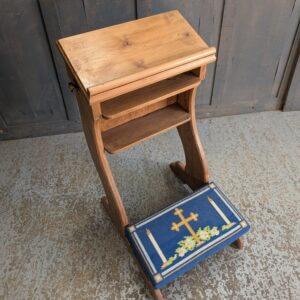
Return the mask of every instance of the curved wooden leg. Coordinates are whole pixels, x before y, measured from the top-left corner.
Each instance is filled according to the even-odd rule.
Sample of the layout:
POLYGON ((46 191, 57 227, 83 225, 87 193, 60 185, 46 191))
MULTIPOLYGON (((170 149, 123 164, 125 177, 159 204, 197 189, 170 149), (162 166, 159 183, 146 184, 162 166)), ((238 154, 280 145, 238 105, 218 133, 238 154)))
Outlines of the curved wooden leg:
POLYGON ((97 117, 97 113, 100 114, 100 107, 97 111, 95 107, 90 107, 79 90, 76 94, 77 98, 83 127, 87 143, 95 165, 101 180, 108 200, 107 205, 109 208, 112 218, 120 233, 124 236, 124 229, 127 224, 128 226, 128 220, 126 212, 124 207, 123 202, 118 191, 115 181, 111 172, 109 164, 105 154, 104 149, 101 133, 100 125, 100 121, 97 117))
POLYGON ((178 99, 178 103, 191 114, 191 120, 184 124, 177 127, 178 132, 181 139, 185 154, 186 161, 185 165, 179 161, 171 163, 170 167, 177 177, 190 186, 191 189, 195 190, 199 188, 205 184, 209 181, 208 173, 207 160, 206 162, 204 151, 199 138, 197 129, 195 113, 195 100, 196 88, 195 88, 180 95, 178 99))
POLYGON ((162 293, 160 289, 155 289, 152 284, 149 280, 145 274, 143 270, 141 270, 141 273, 144 278, 152 296, 155 300, 163 300, 164 298, 162 293))
POLYGON ((231 244, 231 246, 240 250, 243 249, 244 245, 244 240, 241 238, 239 238, 231 244))

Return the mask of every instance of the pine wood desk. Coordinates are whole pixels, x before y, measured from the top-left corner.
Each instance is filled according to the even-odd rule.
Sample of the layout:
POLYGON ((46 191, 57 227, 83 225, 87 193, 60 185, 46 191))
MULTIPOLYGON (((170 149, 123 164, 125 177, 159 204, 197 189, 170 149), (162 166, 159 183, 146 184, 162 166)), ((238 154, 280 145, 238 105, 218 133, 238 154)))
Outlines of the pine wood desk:
MULTIPOLYGON (((105 190, 106 197, 102 198, 102 203, 122 236, 124 236, 124 229, 128 224, 128 217, 109 165, 105 151, 113 154, 126 149, 169 129, 176 127, 180 136, 185 154, 186 162, 173 162, 170 166, 175 175, 194 190, 208 182, 208 170, 204 152, 197 131, 195 113, 195 96, 198 85, 205 79, 206 65, 216 60, 215 49, 208 46, 181 15, 177 10, 102 29, 61 39, 57 43, 59 49, 65 60, 68 72, 71 79, 70 89, 75 91, 81 116, 82 123, 87 142, 94 162, 105 190)), ((160 290, 155 290, 149 283, 153 295, 158 299, 163 299, 160 290)))

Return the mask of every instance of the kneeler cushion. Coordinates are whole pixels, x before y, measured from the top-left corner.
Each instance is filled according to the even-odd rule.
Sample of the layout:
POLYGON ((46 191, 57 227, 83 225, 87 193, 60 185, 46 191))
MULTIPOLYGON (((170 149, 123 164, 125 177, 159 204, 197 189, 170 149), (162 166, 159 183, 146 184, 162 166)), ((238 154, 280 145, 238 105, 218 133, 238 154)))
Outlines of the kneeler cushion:
POLYGON ((126 231, 126 235, 139 261, 149 278, 155 288, 160 288, 177 277, 190 269, 198 263, 233 242, 248 231, 250 227, 247 221, 213 182, 207 185, 179 201, 145 219, 135 224, 127 226, 126 231))

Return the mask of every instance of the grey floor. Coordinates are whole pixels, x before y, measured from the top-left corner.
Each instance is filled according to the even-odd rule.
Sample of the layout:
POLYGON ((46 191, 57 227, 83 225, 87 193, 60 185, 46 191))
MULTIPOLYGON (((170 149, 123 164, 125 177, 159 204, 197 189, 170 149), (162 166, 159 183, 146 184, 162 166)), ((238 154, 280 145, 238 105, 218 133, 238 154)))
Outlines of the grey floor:
MULTIPOLYGON (((99 199, 104 193, 92 162, 82 133, 70 134, 12 141, 0 142, 0 299, 149 299, 149 294, 135 264, 100 205, 99 199)), ((251 232, 245 237, 246 248, 241 252, 229 247, 216 254, 164 288, 163 292, 167 299, 300 299, 299 235, 300 187, 300 113, 267 112, 247 115, 200 120, 198 126, 209 164, 211 176, 236 205, 248 218, 252 226, 251 232)), ((169 170, 168 162, 184 158, 177 132, 173 130, 118 155, 109 157, 114 175, 132 222, 136 221, 183 197, 187 192, 169 170)))

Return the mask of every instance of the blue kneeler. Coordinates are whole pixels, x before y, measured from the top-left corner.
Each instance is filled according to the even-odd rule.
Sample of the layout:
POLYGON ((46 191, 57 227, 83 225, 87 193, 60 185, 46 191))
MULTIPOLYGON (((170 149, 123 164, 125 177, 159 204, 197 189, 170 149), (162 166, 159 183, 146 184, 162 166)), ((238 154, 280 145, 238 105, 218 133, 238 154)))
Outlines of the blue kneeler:
POLYGON ((155 289, 160 288, 184 273, 201 261, 235 241, 249 230, 250 226, 246 220, 214 183, 212 182, 194 193, 149 217, 133 225, 127 226, 126 231, 126 235, 140 263, 144 269, 155 289))

